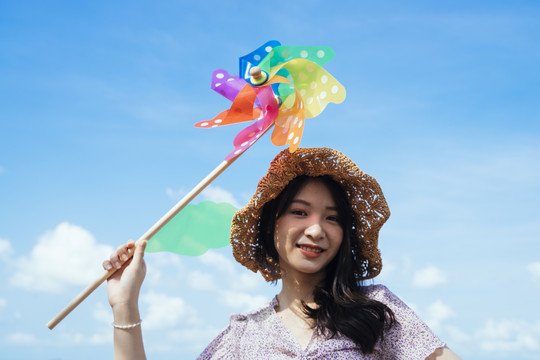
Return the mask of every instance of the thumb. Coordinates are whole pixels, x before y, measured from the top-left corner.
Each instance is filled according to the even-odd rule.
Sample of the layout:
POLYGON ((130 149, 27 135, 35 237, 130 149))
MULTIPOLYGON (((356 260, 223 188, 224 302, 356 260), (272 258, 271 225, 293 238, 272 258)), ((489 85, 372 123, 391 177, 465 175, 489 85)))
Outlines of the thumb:
POLYGON ((136 243, 136 245, 133 256, 133 262, 134 262, 139 265, 143 262, 144 252, 147 244, 147 240, 141 240, 136 243))

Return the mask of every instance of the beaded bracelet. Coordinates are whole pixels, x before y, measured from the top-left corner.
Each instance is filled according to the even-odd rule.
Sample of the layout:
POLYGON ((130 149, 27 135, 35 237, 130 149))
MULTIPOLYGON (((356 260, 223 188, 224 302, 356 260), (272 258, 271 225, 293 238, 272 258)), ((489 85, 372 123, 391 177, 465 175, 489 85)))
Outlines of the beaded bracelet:
POLYGON ((126 325, 119 325, 114 323, 114 321, 111 325, 115 328, 120 329, 129 329, 134 328, 141 325, 142 321, 142 319, 137 322, 137 323, 126 325))

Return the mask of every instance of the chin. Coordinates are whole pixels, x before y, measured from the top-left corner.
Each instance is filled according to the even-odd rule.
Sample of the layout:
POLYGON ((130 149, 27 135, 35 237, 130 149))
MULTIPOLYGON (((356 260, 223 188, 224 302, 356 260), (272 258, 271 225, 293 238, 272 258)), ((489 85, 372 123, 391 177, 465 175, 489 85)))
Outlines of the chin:
POLYGON ((319 274, 324 271, 324 270, 326 266, 313 266, 313 264, 306 264, 304 265, 300 264, 299 266, 295 267, 295 270, 306 274, 319 274))

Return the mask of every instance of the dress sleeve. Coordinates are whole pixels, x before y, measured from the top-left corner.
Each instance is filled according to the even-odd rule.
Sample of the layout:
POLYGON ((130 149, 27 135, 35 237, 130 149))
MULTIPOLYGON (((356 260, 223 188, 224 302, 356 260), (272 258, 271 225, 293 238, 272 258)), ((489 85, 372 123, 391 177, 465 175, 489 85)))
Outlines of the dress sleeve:
POLYGON ((386 333, 381 343, 376 347, 376 351, 380 353, 382 359, 387 360, 424 360, 438 348, 444 347, 445 343, 441 341, 423 321, 400 299, 383 285, 374 285, 372 292, 369 296, 373 299, 381 302, 388 306, 394 313, 396 320, 395 325, 386 333))
POLYGON ((231 316, 229 324, 207 347, 196 360, 225 359, 232 359, 237 358, 238 350, 237 348, 239 341, 238 341, 242 336, 245 330, 247 322, 247 318, 242 315, 236 314, 231 316))

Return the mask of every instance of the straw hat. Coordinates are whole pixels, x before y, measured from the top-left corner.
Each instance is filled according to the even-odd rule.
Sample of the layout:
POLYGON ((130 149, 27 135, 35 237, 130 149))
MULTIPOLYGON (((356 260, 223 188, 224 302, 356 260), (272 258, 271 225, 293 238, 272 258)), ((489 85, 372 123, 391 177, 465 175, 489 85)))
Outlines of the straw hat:
POLYGON ((369 279, 378 275, 382 267, 380 252, 378 248, 378 234, 380 229, 389 216, 390 212, 382 191, 376 180, 362 171, 347 157, 338 151, 327 148, 299 148, 292 154, 286 149, 280 152, 271 163, 268 172, 259 182, 255 193, 246 206, 238 210, 234 216, 231 227, 231 242, 235 259, 243 265, 254 272, 259 271, 267 281, 274 281, 281 277, 279 266, 268 254, 259 235, 259 220, 264 204, 277 197, 280 193, 291 180, 301 175, 314 176, 328 175, 341 185, 346 192, 353 216, 353 224, 350 235, 357 240, 364 259, 364 278, 369 279))

